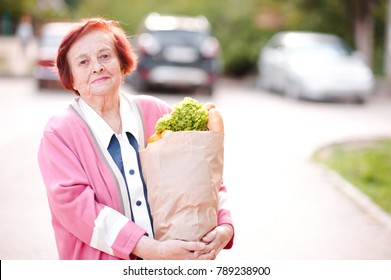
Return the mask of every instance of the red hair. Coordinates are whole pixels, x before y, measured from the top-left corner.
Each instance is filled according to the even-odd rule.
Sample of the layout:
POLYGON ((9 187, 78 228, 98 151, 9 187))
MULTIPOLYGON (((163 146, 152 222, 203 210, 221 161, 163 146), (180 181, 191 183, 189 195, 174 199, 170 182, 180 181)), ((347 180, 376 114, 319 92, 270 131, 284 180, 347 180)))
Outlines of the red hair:
POLYGON ((120 63, 120 67, 123 73, 127 74, 132 72, 135 70, 137 63, 137 58, 130 43, 127 39, 126 35, 123 29, 119 27, 119 24, 115 21, 107 20, 100 18, 90 18, 92 19, 81 20, 79 24, 74 27, 63 39, 58 50, 57 58, 57 62, 56 64, 61 84, 67 89, 74 91, 78 96, 79 94, 73 87, 73 79, 69 63, 67 59, 67 54, 72 45, 81 37, 94 30, 99 30, 107 32, 112 38, 120 63))

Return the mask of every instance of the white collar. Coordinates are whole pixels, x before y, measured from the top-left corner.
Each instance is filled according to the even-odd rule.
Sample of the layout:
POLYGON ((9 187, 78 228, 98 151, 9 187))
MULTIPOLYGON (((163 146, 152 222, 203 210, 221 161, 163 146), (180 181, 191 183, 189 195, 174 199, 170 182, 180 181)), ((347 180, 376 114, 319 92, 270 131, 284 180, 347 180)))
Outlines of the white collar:
MULTIPOLYGON (((98 140, 102 143, 104 147, 108 147, 113 134, 116 134, 112 128, 104 121, 98 113, 81 98, 79 98, 79 104, 81 111, 84 116, 86 121, 95 135, 98 140)), ((130 132, 136 138, 139 143, 139 129, 137 123, 136 112, 132 108, 121 92, 120 94, 120 114, 122 122, 122 130, 121 135, 117 135, 117 137, 125 137, 127 140, 126 132, 130 132)))

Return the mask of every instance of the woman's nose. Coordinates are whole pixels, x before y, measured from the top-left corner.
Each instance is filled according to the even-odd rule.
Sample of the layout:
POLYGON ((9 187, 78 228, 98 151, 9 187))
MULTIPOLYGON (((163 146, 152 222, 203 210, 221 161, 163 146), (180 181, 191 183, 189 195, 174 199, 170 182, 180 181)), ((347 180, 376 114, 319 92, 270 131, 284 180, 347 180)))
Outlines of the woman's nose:
POLYGON ((94 64, 93 71, 94 73, 98 73, 102 72, 104 68, 99 62, 95 62, 94 64))

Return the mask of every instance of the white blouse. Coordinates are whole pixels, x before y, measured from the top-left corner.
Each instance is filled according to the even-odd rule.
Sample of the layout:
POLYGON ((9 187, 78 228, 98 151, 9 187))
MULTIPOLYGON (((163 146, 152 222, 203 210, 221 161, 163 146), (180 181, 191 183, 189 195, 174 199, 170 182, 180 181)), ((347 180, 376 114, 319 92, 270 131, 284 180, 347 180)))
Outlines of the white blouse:
MULTIPOLYGON (((122 198, 123 204, 128 206, 131 211, 124 211, 130 220, 133 217, 135 223, 146 230, 149 236, 153 237, 152 223, 146 195, 146 186, 143 185, 142 173, 139 167, 137 154, 127 137, 126 132, 131 133, 140 144, 139 133, 141 128, 137 127, 137 114, 123 95, 120 92, 120 112, 122 123, 122 130, 121 134, 116 134, 110 126, 102 119, 98 113, 93 110, 81 97, 79 100, 79 105, 82 113, 87 123, 90 127, 96 138, 102 150, 107 150, 111 139, 114 134, 119 141, 126 183, 127 190, 120 190, 122 198)), ((108 161, 113 161, 109 153, 102 153, 106 155, 108 161)), ((121 174, 121 172, 117 172, 114 174, 121 174)), ((112 166, 116 166, 114 163, 112 166)))

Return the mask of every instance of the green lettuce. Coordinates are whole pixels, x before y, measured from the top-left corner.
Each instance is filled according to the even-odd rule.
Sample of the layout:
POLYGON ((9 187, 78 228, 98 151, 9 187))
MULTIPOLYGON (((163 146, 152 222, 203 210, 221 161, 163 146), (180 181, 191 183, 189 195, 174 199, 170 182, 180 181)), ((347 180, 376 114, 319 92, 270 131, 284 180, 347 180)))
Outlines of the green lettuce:
POLYGON ((189 97, 185 97, 182 101, 174 105, 173 109, 171 114, 166 114, 157 121, 155 128, 158 134, 166 130, 179 131, 187 131, 192 130, 203 131, 207 130, 208 117, 208 113, 201 103, 196 100, 189 97))

